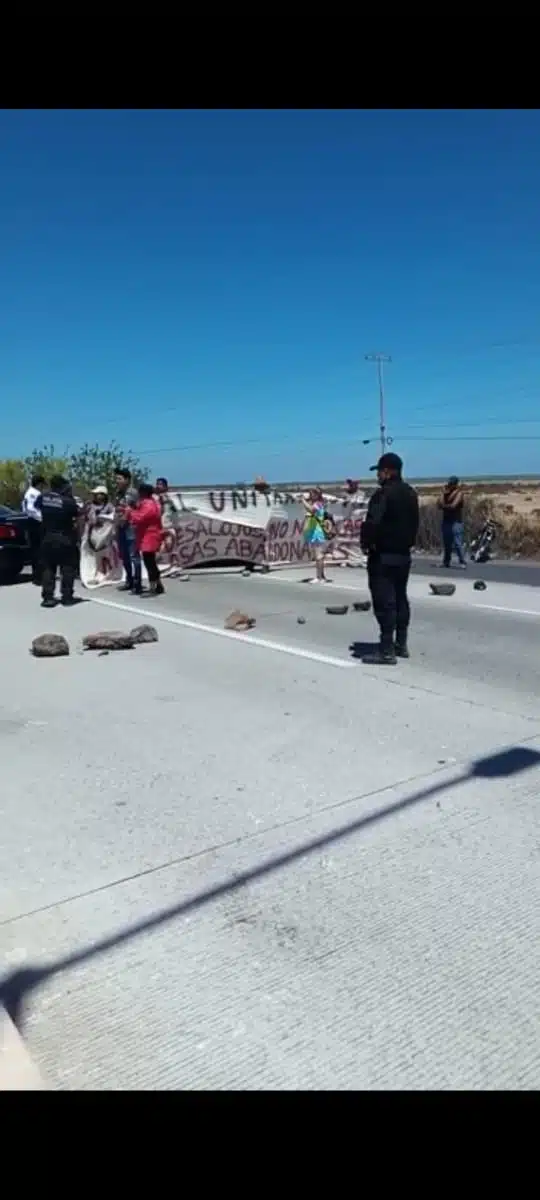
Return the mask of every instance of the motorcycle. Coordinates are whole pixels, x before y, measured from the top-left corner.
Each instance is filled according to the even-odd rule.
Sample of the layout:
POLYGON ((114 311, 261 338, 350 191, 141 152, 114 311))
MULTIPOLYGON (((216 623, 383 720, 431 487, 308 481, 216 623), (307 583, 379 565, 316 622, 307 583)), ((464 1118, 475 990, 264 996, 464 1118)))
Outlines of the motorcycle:
POLYGON ((487 520, 477 536, 473 538, 470 544, 470 557, 472 562, 479 563, 486 563, 494 557, 494 546, 497 530, 496 523, 492 520, 487 520))

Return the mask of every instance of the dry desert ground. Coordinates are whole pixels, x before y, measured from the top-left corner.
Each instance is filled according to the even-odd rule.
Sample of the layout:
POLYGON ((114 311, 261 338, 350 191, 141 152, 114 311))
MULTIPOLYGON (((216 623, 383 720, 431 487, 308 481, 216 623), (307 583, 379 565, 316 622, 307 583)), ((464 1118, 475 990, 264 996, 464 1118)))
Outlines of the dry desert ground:
MULTIPOLYGON (((499 519, 510 518, 519 516, 536 518, 540 517, 540 480, 503 481, 482 481, 469 484, 465 481, 465 496, 475 500, 488 499, 495 505, 499 519)), ((417 489, 422 503, 427 503, 438 497, 441 491, 440 483, 433 484, 419 484, 417 489)))

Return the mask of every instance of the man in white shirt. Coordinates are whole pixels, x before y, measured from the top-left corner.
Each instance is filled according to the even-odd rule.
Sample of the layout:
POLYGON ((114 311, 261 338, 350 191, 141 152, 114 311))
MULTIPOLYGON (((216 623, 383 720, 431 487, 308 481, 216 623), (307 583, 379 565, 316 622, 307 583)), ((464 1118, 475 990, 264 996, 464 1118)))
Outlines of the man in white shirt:
POLYGON ((42 527, 42 514, 35 506, 37 500, 46 484, 45 478, 40 474, 36 474, 31 477, 31 482, 24 495, 22 503, 22 510, 28 519, 28 536, 30 547, 32 570, 32 582, 39 586, 41 582, 41 549, 42 527))

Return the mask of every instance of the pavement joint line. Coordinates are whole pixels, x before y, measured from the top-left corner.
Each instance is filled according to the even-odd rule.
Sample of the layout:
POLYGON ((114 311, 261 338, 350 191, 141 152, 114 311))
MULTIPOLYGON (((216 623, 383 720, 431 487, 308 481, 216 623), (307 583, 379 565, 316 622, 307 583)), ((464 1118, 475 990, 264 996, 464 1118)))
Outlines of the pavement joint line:
MULTIPOLYGON (((445 699, 445 694, 432 687, 412 681, 410 676, 387 672, 384 677, 385 684, 400 687, 440 699, 445 699)), ((454 705, 464 705, 481 710, 509 716, 508 710, 497 705, 487 703, 483 700, 471 699, 467 696, 453 697, 454 705)), ((523 720, 540 726, 540 719, 526 712, 519 715, 523 720)), ((362 676, 366 675, 371 678, 380 678, 380 671, 378 667, 373 671, 368 669, 362 670, 362 676)), ((407 668, 417 666, 421 669, 430 669, 426 665, 417 661, 413 660, 407 664, 407 668)), ((530 735, 534 738, 539 735, 530 735)))
POLYGON ((466 766, 468 760, 464 759, 456 762, 448 762, 398 781, 324 805, 314 813, 293 817, 269 826, 248 832, 242 836, 204 847, 192 853, 158 863, 125 876, 117 877, 95 887, 65 896, 34 909, 25 911, 0 921, 0 929, 16 923, 110 890, 183 865, 232 848, 240 842, 244 845, 295 826, 305 824, 308 820, 321 817, 365 800, 374 800, 387 794, 419 784, 434 777, 466 766))
POLYGON ((238 633, 165 613, 89 596, 88 598, 92 603, 120 611, 128 612, 157 621, 161 621, 202 633, 210 634, 241 644, 250 645, 314 662, 343 669, 356 669, 355 663, 342 658, 304 649, 283 643, 244 633, 238 633))

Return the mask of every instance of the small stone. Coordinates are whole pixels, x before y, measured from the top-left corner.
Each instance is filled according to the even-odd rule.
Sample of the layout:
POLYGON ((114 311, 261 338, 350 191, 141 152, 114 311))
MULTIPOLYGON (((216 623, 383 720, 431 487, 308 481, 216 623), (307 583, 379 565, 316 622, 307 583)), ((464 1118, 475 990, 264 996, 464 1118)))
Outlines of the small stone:
POLYGON ((451 583, 441 583, 431 582, 429 585, 433 595, 438 596, 452 596, 456 590, 456 585, 451 583))
POLYGON ((69 644, 63 635, 47 633, 38 636, 33 639, 30 651, 33 656, 40 658, 66 656, 70 654, 69 644))
POLYGON ((484 591, 487 587, 486 583, 482 580, 476 580, 473 585, 474 590, 480 591, 484 591))
POLYGON ((109 655, 110 651, 106 649, 99 651, 98 656, 98 657, 107 656, 109 655))
POLYGON ((237 610, 233 610, 226 619, 224 623, 224 628, 228 630, 240 632, 249 630, 254 627, 256 623, 255 619, 237 610))
POLYGON ((251 577, 253 573, 250 569, 244 569, 241 574, 242 574, 242 577, 247 578, 251 578, 251 577))
POLYGON ((297 619, 297 623, 301 625, 305 624, 306 622, 306 618, 302 616, 298 616, 297 619))
POLYGON ((105 631, 86 635, 83 639, 83 645, 86 650, 118 650, 133 649, 135 644, 130 634, 114 631, 111 632, 105 631))
POLYGON ((353 602, 353 610, 356 612, 365 612, 370 611, 371 607, 371 602, 368 600, 361 601, 353 602))
POLYGON ((348 605, 331 605, 326 607, 326 613, 329 615, 336 615, 343 616, 348 613, 348 605))
POLYGON ((157 630, 152 625, 144 624, 131 629, 130 635, 134 644, 153 643, 159 641, 157 630))

